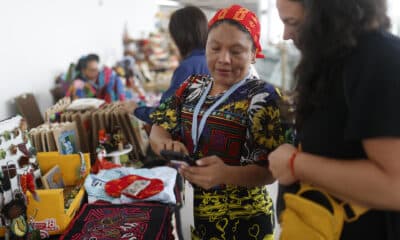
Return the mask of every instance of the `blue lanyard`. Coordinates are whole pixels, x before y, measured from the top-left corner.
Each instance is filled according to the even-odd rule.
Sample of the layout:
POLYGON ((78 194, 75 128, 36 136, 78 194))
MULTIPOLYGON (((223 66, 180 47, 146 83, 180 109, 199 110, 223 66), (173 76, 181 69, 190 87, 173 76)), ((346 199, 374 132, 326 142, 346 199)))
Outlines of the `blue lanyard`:
POLYGON ((211 90, 212 84, 209 84, 203 93, 199 101, 196 105, 194 111, 192 121, 192 129, 191 131, 192 139, 194 147, 193 152, 197 152, 198 143, 201 135, 204 129, 206 122, 207 119, 212 112, 234 92, 241 86, 245 83, 246 79, 250 78, 250 73, 249 75, 239 82, 238 82, 232 86, 212 105, 205 111, 198 126, 198 117, 201 108, 204 103, 207 96, 210 90, 211 90))

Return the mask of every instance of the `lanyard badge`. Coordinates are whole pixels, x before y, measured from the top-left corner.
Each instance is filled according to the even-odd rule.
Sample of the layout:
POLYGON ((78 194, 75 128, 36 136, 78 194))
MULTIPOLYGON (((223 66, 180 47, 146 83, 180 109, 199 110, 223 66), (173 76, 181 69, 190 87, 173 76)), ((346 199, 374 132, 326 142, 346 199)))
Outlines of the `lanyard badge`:
POLYGON ((212 85, 211 82, 204 91, 199 101, 196 105, 193 113, 192 124, 192 130, 191 132, 194 149, 193 150, 194 154, 198 149, 198 143, 201 135, 204 129, 207 119, 211 113, 241 86, 245 83, 246 79, 250 78, 250 74, 243 79, 232 86, 212 105, 205 111, 198 125, 198 116, 200 112, 201 108, 205 101, 207 96, 211 89, 212 85))

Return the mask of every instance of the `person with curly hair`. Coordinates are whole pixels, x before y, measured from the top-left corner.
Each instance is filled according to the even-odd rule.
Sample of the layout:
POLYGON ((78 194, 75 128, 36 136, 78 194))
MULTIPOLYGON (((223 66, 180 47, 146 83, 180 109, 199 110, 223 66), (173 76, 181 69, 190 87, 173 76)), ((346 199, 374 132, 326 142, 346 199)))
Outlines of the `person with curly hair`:
POLYGON ((310 184, 326 191, 340 203, 350 203, 370 209, 354 221, 346 221, 339 239, 374 239, 389 240, 400 239, 400 126, 400 113, 394 107, 400 100, 400 39, 388 32, 390 22, 386 14, 386 0, 331 0, 327 1, 307 0, 277 0, 277 6, 280 17, 284 25, 284 39, 291 39, 301 52, 301 60, 295 71, 298 92, 296 125, 298 144, 301 148, 284 143, 269 155, 270 169, 281 185, 280 193, 295 193, 299 188, 299 182, 310 184))

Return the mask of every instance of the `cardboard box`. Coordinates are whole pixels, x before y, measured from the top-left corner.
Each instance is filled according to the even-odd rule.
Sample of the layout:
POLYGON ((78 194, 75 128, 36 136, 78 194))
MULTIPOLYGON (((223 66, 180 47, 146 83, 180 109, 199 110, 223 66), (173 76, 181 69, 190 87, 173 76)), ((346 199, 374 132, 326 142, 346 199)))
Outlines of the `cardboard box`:
MULTIPOLYGON (((55 189, 37 190, 40 200, 39 202, 35 201, 29 191, 27 195, 28 203, 27 214, 28 218, 36 213, 35 222, 35 227, 41 230, 41 234, 45 234, 54 235, 63 233, 80 208, 85 192, 83 184, 78 193, 71 203, 68 209, 64 209, 64 198, 63 189, 55 189)), ((37 160, 42 171, 44 174, 54 166, 58 164, 63 174, 63 179, 66 186, 73 186, 77 184, 81 181, 79 177, 79 170, 81 166, 81 159, 79 154, 61 155, 57 152, 37 153, 37 160)), ((84 154, 84 157, 86 165, 86 171, 85 178, 90 171, 90 158, 89 154, 84 154)), ((3 227, 0 231, 0 235, 4 236, 5 229, 3 227)))

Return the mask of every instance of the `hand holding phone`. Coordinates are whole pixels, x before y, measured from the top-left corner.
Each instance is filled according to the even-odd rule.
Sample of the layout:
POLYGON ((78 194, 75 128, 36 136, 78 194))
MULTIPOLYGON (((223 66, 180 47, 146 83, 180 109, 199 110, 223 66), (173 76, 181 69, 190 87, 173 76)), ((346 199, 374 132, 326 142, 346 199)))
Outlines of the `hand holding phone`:
POLYGON ((195 166, 196 164, 196 160, 195 160, 188 155, 180 152, 176 152, 171 150, 161 150, 160 154, 163 157, 167 160, 173 163, 178 164, 186 164, 191 166, 195 166))

